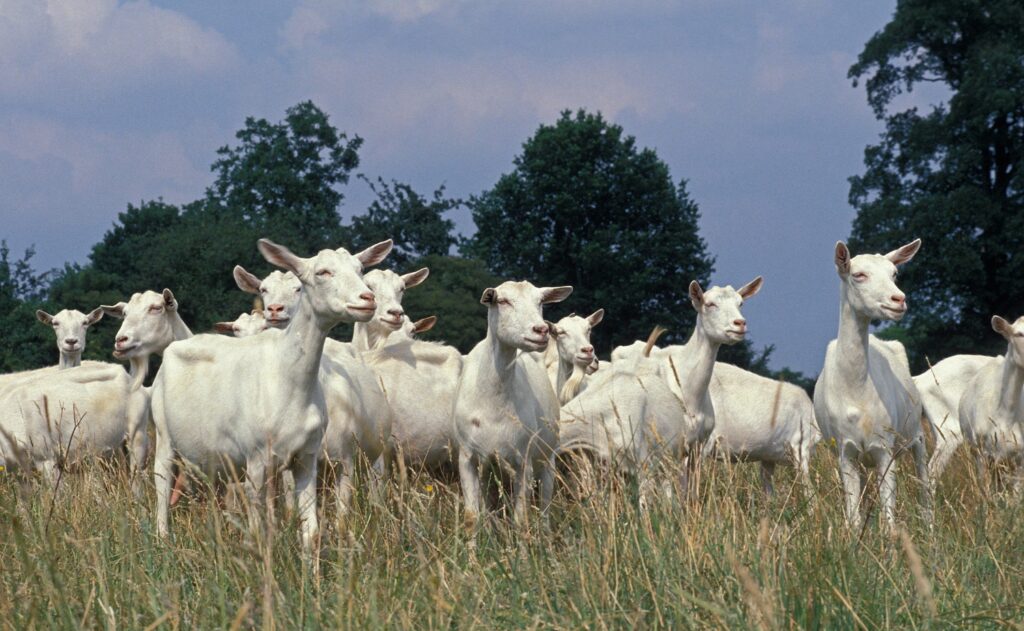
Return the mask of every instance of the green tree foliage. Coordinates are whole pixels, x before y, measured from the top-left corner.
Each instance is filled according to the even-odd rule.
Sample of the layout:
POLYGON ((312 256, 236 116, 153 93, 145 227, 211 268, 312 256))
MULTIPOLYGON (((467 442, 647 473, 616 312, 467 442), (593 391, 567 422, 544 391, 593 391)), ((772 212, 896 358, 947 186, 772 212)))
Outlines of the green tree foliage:
POLYGON ((419 194, 409 185, 392 180, 390 184, 380 177, 375 183, 364 176, 359 175, 372 189, 376 196, 365 214, 353 217, 351 225, 346 228, 346 242, 370 244, 389 238, 394 239, 395 247, 388 259, 390 267, 400 269, 408 267, 411 261, 427 255, 446 256, 457 242, 452 233, 455 224, 449 219, 443 218, 444 214, 462 205, 462 201, 445 197, 443 186, 439 187, 429 199, 419 194))
POLYGON ((49 307, 42 301, 50 273, 36 273, 30 264, 35 250, 29 247, 20 259, 13 260, 7 243, 3 240, 0 244, 0 325, 5 333, 0 338, 0 373, 39 367, 57 363, 58 357, 52 330, 37 322, 35 315, 35 309, 49 307))
POLYGON ((955 353, 999 352, 1003 341, 989 329, 993 313, 1015 318, 1024 314, 1024 203, 1021 171, 1024 161, 1024 5, 1018 1, 975 2, 907 0, 899 2, 892 20, 870 39, 848 74, 855 82, 865 81, 868 101, 885 127, 879 143, 866 148, 864 174, 851 178, 850 201, 857 211, 850 242, 854 251, 886 251, 919 236, 924 248, 902 272, 901 284, 909 293, 911 308, 906 320, 885 333, 906 343, 914 370, 926 369, 926 356, 933 362, 955 353), (937 85, 948 89, 948 99, 922 112, 917 108, 898 109, 895 98, 923 85, 937 85))
MULTIPOLYGON (((306 257, 323 248, 342 245, 342 232, 338 206, 344 198, 338 187, 348 182, 349 172, 357 166, 360 138, 351 139, 331 126, 325 113, 307 101, 289 109, 282 123, 250 118, 236 135, 240 145, 222 147, 212 168, 218 178, 203 198, 180 208, 159 200, 142 202, 119 214, 117 223, 92 250, 88 267, 67 269, 55 282, 53 296, 64 301, 81 301, 83 292, 103 296, 107 301, 127 300, 133 292, 171 288, 180 302, 183 319, 196 331, 207 331, 216 321, 233 319, 238 313, 251 309, 252 299, 238 290, 230 273, 237 263, 260 276, 273 270, 257 252, 256 241, 267 236, 306 257)), ((100 338, 108 349, 113 339, 100 338)))
POLYGON ((672 327, 667 341, 678 341, 688 335, 695 317, 687 295, 687 285, 695 278, 706 285, 714 262, 698 232, 699 208, 687 192, 685 180, 675 186, 668 168, 651 149, 637 149, 634 138, 623 134, 622 128, 583 110, 573 113, 565 110, 555 124, 541 126, 514 160, 514 170, 502 176, 492 189, 469 201, 478 232, 462 246, 462 253, 482 259, 492 271, 507 279, 526 279, 539 285, 573 285, 576 291, 567 301, 548 310, 553 319, 574 311, 586 314, 601 306, 607 310, 606 324, 595 328, 592 338, 603 354, 613 346, 646 337, 655 323, 672 327))
POLYGON ((344 197, 338 187, 348 184, 350 172, 359 165, 358 152, 363 140, 357 136, 350 139, 331 125, 326 114, 311 102, 307 101, 287 109, 285 121, 275 124, 263 119, 246 118, 244 129, 235 134, 240 143, 237 147, 224 146, 218 150, 219 159, 211 166, 218 178, 208 191, 205 211, 224 213, 241 219, 267 236, 276 236, 281 242, 305 246, 313 251, 337 245, 340 225, 338 211, 344 197))
POLYGON ((486 334, 487 323, 485 307, 479 303, 484 289, 499 284, 501 280, 489 272, 484 264, 478 260, 432 254, 417 260, 409 269, 425 266, 430 267, 430 277, 423 284, 406 292, 402 305, 410 319, 416 320, 432 315, 438 315, 438 321, 434 329, 421 335, 421 339, 443 341, 457 348, 463 353, 469 352, 486 334))

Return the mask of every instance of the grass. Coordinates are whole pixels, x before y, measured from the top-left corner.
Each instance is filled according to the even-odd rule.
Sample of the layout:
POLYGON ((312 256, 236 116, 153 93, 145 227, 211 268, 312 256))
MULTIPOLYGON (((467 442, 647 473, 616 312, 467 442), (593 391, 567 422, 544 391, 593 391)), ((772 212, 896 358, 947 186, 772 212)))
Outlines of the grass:
POLYGON ((864 501, 871 515, 863 532, 851 535, 845 528, 834 458, 822 447, 813 462, 814 490, 809 494, 788 470, 778 470, 775 497, 762 498, 757 465, 707 464, 700 482, 700 500, 682 509, 658 499, 646 514, 639 513, 631 484, 609 484, 579 502, 559 492, 546 532, 535 518, 528 533, 518 535, 500 518, 480 529, 474 548, 462 525, 458 486, 419 477, 402 490, 394 483, 385 502, 359 491, 351 518, 340 525, 329 510, 325 519, 321 568, 316 577, 302 562, 295 519, 281 518, 262 534, 249 534, 243 513, 202 498, 185 501, 171 512, 172 539, 164 541, 154 535, 152 489, 141 505, 133 501, 124 475, 97 467, 65 476, 56 499, 38 483, 24 488, 10 475, 0 475, 0 624, 8 628, 224 628, 399 627, 403 628, 590 627, 912 629, 1024 627, 1024 520, 1016 497, 982 491, 965 454, 958 454, 940 486, 934 531, 921 522, 908 461, 901 464, 898 513, 903 525, 896 536, 882 529, 871 495, 864 501))

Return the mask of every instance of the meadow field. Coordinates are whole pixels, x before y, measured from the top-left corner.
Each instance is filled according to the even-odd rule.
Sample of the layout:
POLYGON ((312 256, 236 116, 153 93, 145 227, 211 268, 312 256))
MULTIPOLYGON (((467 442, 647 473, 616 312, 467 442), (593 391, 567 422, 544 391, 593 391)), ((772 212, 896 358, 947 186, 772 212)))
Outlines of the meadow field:
POLYGON ((367 492, 360 484, 353 513, 339 524, 328 501, 318 573, 303 564, 295 519, 281 515, 257 536, 248 532, 242 507, 202 494, 187 498, 171 511, 172 538, 163 542, 154 533, 152 488, 141 504, 134 501, 125 475, 98 467, 63 475, 56 499, 40 483, 22 484, 13 475, 0 475, 0 623, 5 628, 177 629, 182 628, 596 628, 863 629, 1024 628, 1024 524, 1019 497, 980 484, 965 452, 958 453, 939 487, 934 530, 922 521, 909 461, 900 463, 899 530, 891 535, 882 528, 873 494, 867 497, 867 527, 851 535, 845 526, 834 456, 820 445, 812 465, 813 489, 809 494, 789 469, 777 471, 775 497, 762 497, 758 465, 705 464, 700 481, 700 498, 682 509, 659 497, 646 512, 638 511, 635 486, 619 480, 602 482, 592 495, 575 502, 563 488, 557 495, 547 530, 535 514, 529 532, 517 533, 499 516, 479 529, 474 546, 462 523, 458 484, 421 477, 388 484, 385 494, 367 492))

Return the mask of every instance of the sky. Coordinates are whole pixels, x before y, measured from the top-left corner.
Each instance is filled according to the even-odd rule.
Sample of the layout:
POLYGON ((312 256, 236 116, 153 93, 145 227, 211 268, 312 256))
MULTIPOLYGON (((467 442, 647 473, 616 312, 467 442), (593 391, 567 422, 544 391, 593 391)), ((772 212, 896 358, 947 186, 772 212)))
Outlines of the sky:
MULTIPOLYGON (((834 243, 847 237, 854 212, 847 203, 848 177, 861 173, 864 147, 876 141, 883 125, 873 117, 862 87, 854 88, 846 73, 867 40, 889 21, 895 2, 808 0, 517 0, 364 0, 245 2, 194 0, 0 0, 0 234, 17 254, 34 244, 38 269, 82 261, 128 203, 157 198, 179 204, 198 198, 213 179, 209 169, 218 147, 231 143, 248 115, 280 121, 288 107, 309 98, 328 113, 337 128, 364 138, 359 172, 410 183, 424 194, 444 183, 451 196, 464 197, 488 189, 510 168, 524 141, 565 109, 599 111, 665 160, 675 179, 686 178, 702 213, 701 232, 716 260, 712 283, 738 286, 761 274, 765 288, 743 308, 755 346, 776 345, 771 364, 817 374, 838 323, 838 283, 832 262, 834 243)), ((372 197, 364 182, 353 179, 345 191, 344 218, 362 212, 372 197)), ((467 211, 452 214, 461 233, 474 230, 467 211)), ((665 278, 684 292, 690 279, 665 278)))

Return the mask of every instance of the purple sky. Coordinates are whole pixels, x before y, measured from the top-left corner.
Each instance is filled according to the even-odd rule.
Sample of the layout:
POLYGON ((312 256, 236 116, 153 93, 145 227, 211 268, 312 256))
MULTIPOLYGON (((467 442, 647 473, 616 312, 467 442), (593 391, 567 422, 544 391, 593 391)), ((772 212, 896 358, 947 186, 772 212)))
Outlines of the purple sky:
MULTIPOLYGON (((176 204, 198 198, 212 179, 209 169, 217 147, 230 142, 249 114, 280 121, 287 107, 308 98, 327 111, 338 128, 363 137, 361 173, 406 181, 425 194, 444 182, 453 196, 467 196, 491 187, 539 124, 552 122, 563 108, 599 110, 665 159, 676 178, 686 177, 703 213, 701 230, 717 260, 714 283, 739 285, 763 273, 766 287, 745 309, 755 344, 776 344, 773 362, 816 374, 837 323, 837 283, 831 263, 834 241, 846 237, 853 214, 847 203, 848 177, 861 171, 862 151, 882 130, 866 103, 863 87, 853 89, 845 73, 869 37, 885 25, 895 6, 890 2, 681 0, 581 1, 396 0, 267 2, 64 0, 0 0, 0 233, 17 253, 35 243, 38 268, 82 260, 128 202, 161 197, 176 204)), ((342 212, 346 217, 364 209, 370 195, 364 183, 353 180, 342 212)), ((467 213, 454 216, 462 233, 474 230, 467 213)), ((684 291, 689 279, 667 279, 684 291)))

